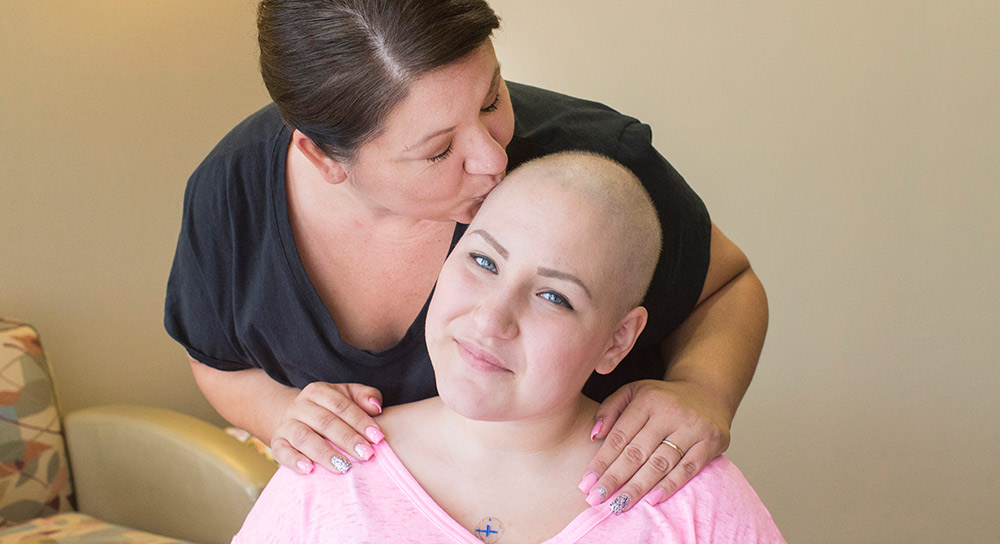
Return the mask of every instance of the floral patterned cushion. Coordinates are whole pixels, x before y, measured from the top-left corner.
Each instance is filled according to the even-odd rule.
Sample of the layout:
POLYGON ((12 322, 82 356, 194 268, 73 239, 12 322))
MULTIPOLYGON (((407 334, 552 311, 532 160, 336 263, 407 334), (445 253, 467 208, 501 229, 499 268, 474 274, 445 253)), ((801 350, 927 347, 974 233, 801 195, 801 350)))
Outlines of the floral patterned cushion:
POLYGON ((183 542, 103 522, 86 515, 73 512, 38 519, 0 530, 0 542, 7 544, 73 544, 92 543, 115 544, 154 544, 177 543, 183 542))
POLYGON ((33 519, 73 510, 73 493, 60 417, 55 400, 50 371, 36 331, 30 326, 8 319, 0 319, 0 527, 33 519))

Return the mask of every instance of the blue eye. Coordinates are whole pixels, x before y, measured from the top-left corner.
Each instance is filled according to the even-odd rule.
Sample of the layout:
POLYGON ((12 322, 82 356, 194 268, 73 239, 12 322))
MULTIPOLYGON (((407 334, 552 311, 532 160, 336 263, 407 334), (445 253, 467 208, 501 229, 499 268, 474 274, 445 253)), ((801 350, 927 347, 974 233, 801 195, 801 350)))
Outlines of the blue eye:
POLYGON ((566 298, 557 292, 551 291, 546 291, 539 294, 540 297, 554 304, 565 307, 570 310, 573 310, 574 308, 566 298))
POLYGON ((486 270, 495 274, 497 273, 496 264, 489 258, 480 254, 470 253, 470 256, 475 262, 478 266, 486 270))

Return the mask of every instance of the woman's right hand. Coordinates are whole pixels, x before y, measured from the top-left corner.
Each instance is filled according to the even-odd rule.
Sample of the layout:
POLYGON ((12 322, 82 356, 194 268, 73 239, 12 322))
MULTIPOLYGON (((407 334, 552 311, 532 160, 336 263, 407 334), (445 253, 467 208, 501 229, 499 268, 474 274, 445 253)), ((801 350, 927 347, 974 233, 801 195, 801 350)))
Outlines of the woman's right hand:
POLYGON ((361 461, 368 460, 374 453, 372 445, 380 442, 384 437, 373 417, 381 413, 382 395, 377 389, 359 384, 333 384, 322 382, 316 382, 308 385, 298 393, 284 411, 272 434, 270 444, 274 458, 281 464, 301 474, 310 474, 316 462, 335 474, 349 471, 351 459, 333 447, 331 443, 361 461))

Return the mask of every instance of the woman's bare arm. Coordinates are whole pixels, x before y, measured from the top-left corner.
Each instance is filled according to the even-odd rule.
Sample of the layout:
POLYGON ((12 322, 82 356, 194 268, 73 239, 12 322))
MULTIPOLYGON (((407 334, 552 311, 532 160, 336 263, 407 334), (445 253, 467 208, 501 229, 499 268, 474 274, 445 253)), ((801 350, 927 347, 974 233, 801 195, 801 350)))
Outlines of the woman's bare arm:
POLYGON ((220 371, 189 357, 190 362, 197 384, 214 408, 229 422, 248 431, 271 446, 273 455, 278 462, 302 473, 311 472, 315 461, 333 472, 344 472, 350 465, 330 443, 364 461, 371 457, 373 451, 370 444, 382 440, 382 433, 372 417, 381 411, 381 394, 377 389, 359 384, 333 384, 318 382, 310 384, 302 390, 280 384, 260 369, 220 371))

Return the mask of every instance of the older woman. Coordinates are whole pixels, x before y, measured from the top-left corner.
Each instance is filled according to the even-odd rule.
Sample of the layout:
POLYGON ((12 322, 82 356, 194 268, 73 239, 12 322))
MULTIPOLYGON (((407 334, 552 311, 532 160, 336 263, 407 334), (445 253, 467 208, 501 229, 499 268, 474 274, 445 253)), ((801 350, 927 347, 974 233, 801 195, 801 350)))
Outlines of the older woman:
POLYGON ((743 254, 710 221, 702 203, 670 165, 651 147, 649 128, 602 105, 504 81, 490 39, 500 21, 484 0, 266 0, 260 4, 258 20, 262 75, 274 102, 240 124, 217 145, 188 181, 181 233, 168 286, 165 323, 169 333, 187 349, 198 386, 222 416, 270 443, 280 463, 306 473, 318 462, 330 470, 347 463, 330 443, 367 461, 382 433, 374 419, 383 406, 434 396, 435 382, 422 336, 427 303, 444 261, 485 198, 508 169, 539 155, 566 149, 587 150, 614 157, 641 178, 664 220, 664 252, 645 300, 650 320, 632 353, 610 375, 591 377, 584 392, 603 403, 596 413, 591 438, 607 438, 581 477, 638 498, 655 489, 668 497, 728 446, 730 422, 753 373, 767 325, 764 292, 743 254), (663 448, 676 448, 677 462, 662 464, 663 448))

